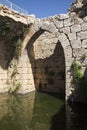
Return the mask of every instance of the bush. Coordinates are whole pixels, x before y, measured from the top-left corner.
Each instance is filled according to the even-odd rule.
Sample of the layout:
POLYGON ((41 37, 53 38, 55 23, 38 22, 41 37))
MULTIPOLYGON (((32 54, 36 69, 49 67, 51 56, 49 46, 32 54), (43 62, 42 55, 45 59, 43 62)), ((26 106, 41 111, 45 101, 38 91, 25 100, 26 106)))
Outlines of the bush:
POLYGON ((80 65, 74 60, 72 64, 72 68, 71 66, 72 69, 73 81, 76 85, 79 84, 80 80, 83 78, 82 67, 81 65, 80 65))

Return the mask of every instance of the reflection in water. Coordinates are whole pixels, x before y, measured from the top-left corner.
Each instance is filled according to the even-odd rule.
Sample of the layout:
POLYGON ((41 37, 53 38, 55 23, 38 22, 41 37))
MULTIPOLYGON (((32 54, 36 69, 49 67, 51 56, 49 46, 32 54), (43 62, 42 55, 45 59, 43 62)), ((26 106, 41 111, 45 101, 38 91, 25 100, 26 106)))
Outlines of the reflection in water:
POLYGON ((4 94, 0 95, 0 130, 87 130, 87 107, 79 105, 71 104, 71 106, 67 105, 66 106, 66 112, 65 113, 65 109, 64 101, 55 96, 47 94, 41 93, 37 93, 33 92, 25 95, 16 95, 4 94), (66 121, 65 118, 65 114, 66 113, 66 121))
POLYGON ((36 93, 35 102, 34 110, 33 115, 33 116, 30 127, 31 129, 28 130, 59 130, 57 129, 61 130, 65 130, 65 127, 64 129, 60 129, 62 125, 65 121, 65 119, 63 123, 63 120, 60 118, 63 118, 64 120, 65 115, 64 118, 61 114, 61 116, 59 116, 61 112, 61 110, 64 106, 64 101, 61 100, 53 96, 47 94, 41 93, 36 93), (56 121, 58 120, 56 119, 61 120, 61 124, 58 123, 60 122, 56 121), (56 123, 58 124, 55 124, 56 123))
POLYGON ((66 123, 65 110, 65 105, 63 106, 62 107, 59 112, 58 112, 53 116, 52 121, 51 120, 52 125, 50 130, 66 130, 66 123))
POLYGON ((21 95, 10 95, 6 94, 4 95, 0 95, 0 130, 27 130, 27 129, 32 118, 34 103, 34 99, 35 93, 29 93, 31 94, 21 95))
POLYGON ((65 122, 65 117, 63 113, 62 115, 62 111, 64 113, 65 112, 64 108, 64 101, 61 100, 53 96, 47 94, 39 93, 28 93, 30 94, 22 95, 10 95, 6 94, 4 95, 0 95, 0 130, 57 130, 59 129, 64 130, 65 128, 64 126, 64 129, 61 129, 62 124, 65 122))

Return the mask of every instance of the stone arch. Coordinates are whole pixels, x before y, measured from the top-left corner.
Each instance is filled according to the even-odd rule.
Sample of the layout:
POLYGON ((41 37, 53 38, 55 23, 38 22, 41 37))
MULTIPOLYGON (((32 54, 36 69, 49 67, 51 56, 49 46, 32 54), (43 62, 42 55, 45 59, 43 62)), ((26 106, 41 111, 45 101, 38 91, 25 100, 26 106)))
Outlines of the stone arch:
POLYGON ((35 30, 32 28, 31 27, 23 42, 22 53, 21 51, 21 56, 18 63, 19 77, 17 77, 17 81, 18 79, 21 83, 21 87, 18 91, 17 93, 23 93, 21 94, 27 93, 33 91, 35 91, 34 79, 33 75, 32 68, 29 57, 28 56, 27 48, 31 47, 32 45, 35 41, 44 31, 44 30, 39 29, 36 33, 35 30))
MULTIPOLYGON (((46 30, 40 29, 39 30, 35 32, 33 31, 32 35, 30 36, 29 37, 30 32, 29 33, 27 37, 29 38, 25 38, 28 39, 23 42, 25 42, 24 46, 22 50, 22 55, 20 59, 20 63, 23 63, 21 64, 22 66, 22 70, 24 70, 24 72, 22 74, 22 82, 24 83, 21 90, 19 90, 19 93, 34 91, 35 90, 35 86, 34 81, 33 72, 29 57, 27 56, 29 55, 27 55, 30 48, 33 44, 39 37, 39 36, 43 34, 46 30), (29 64, 25 64, 27 63, 29 62, 29 64), (23 87, 26 86, 25 88, 23 87), (26 69, 26 73, 25 71, 26 69), (30 80, 29 78, 30 76, 30 80), (25 76, 26 75, 28 76, 25 76)), ((70 81, 71 83, 70 79, 71 81, 70 76, 70 69, 72 61, 72 49, 70 45, 69 39, 67 37, 64 33, 61 33, 58 38, 58 40, 60 43, 62 45, 65 57, 65 72, 66 82, 65 86, 66 90, 65 89, 66 100, 67 100, 71 92, 71 88, 70 85, 71 87, 70 81)))
POLYGON ((66 76, 65 81, 66 81, 65 88, 66 88, 65 92, 66 90, 65 95, 66 93, 65 98, 67 101, 68 99, 72 92, 71 93, 72 89, 71 84, 72 80, 71 76, 71 72, 70 72, 73 59, 72 56, 73 52, 72 54, 72 48, 70 44, 69 40, 66 34, 62 33, 61 33, 58 39, 60 42, 63 48, 65 57, 65 78, 66 76))

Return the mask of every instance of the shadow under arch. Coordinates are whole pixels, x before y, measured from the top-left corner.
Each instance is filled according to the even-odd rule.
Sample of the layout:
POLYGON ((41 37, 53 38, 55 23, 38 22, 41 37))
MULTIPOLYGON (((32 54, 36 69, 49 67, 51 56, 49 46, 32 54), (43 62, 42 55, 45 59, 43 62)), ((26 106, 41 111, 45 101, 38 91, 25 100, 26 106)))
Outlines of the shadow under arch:
MULTIPOLYGON (((70 60, 72 57, 72 50, 68 38, 67 40, 67 36, 64 34, 60 34, 59 38, 58 36, 58 40, 55 44, 55 47, 52 55, 43 59, 41 58, 35 59, 35 55, 34 44, 37 40, 38 43, 38 38, 42 35, 44 34, 44 30, 39 30, 32 36, 25 48, 27 52, 30 62, 32 69, 34 80, 35 85, 36 89, 42 92, 46 92, 51 94, 56 93, 59 95, 63 95, 63 99, 68 95, 69 97, 68 93, 67 88, 69 89, 70 83, 67 78, 67 74, 69 77, 70 72, 69 71, 69 68, 71 68, 71 65, 69 64, 70 60), (64 84, 61 86, 63 87, 59 86, 59 90, 58 90, 52 87, 55 85, 54 83, 56 83, 57 87, 60 83, 60 82, 64 84), (62 73, 59 72, 59 68, 61 68, 62 72, 62 73), (60 66, 59 64, 58 60, 59 62, 60 60, 60 66), (39 72, 38 74, 38 70, 39 68, 39 72), (56 91, 52 91, 55 89, 56 91), (47 69, 48 67, 48 71, 47 69), (68 71, 69 73, 68 75, 68 71), (44 82, 43 80, 44 78, 44 82), (52 80, 49 80, 50 79, 52 80), (52 89, 49 89, 50 88, 52 89)), ((59 119, 59 113, 52 118, 52 122, 55 119, 59 119)), ((55 130, 57 129, 57 125, 56 127, 55 124, 56 123, 55 121, 53 125, 52 123, 51 129, 54 129, 54 125, 55 126, 55 130)), ((61 127, 61 126, 62 125, 58 126, 61 127)), ((61 109, 61 111, 60 114, 62 111, 61 109)), ((40 49, 42 49, 41 47, 40 49)))
MULTIPOLYGON (((53 82, 55 81, 52 81, 49 79, 48 79, 48 76, 46 74, 46 65, 47 61, 51 61, 53 60, 51 59, 55 57, 55 62, 59 62, 58 61, 59 58, 56 56, 54 55, 57 55, 58 51, 59 48, 59 51, 61 47, 62 49, 63 59, 61 65, 59 66, 61 66, 63 70, 63 73, 59 72, 60 75, 62 76, 59 76, 65 78, 62 80, 64 80, 63 84, 64 82, 63 86, 65 86, 64 91, 65 91, 65 95, 67 95, 66 87, 67 83, 66 78, 67 68, 66 70, 67 65, 66 60, 67 59, 71 57, 70 55, 72 55, 72 51, 71 53, 69 53, 69 49, 71 49, 70 46, 69 40, 68 40, 66 35, 64 33, 60 34, 60 36, 58 38, 58 42, 56 44, 54 51, 52 55, 43 59, 39 58, 40 59, 35 59, 35 54, 33 46, 36 40, 43 34, 44 34, 45 30, 38 30, 31 38, 26 46, 25 50, 26 48, 28 55, 28 56, 30 60, 32 68, 34 79, 35 85, 37 90, 40 89, 41 89, 42 92, 43 88, 46 88, 44 87, 48 85, 48 84, 47 82, 48 82, 52 82, 49 84, 54 85, 54 83, 53 82), (43 77, 42 75, 39 79, 40 80, 35 80, 39 77, 35 75, 39 74, 38 73, 37 68, 38 66, 41 73, 41 68, 44 68, 44 70, 42 70, 44 74, 45 75, 46 82, 43 83, 42 83, 41 79, 42 81, 43 77), (63 69, 62 65, 63 66, 65 67, 63 69), (49 80, 51 81, 48 81, 46 81, 47 80, 49 80), (68 46, 70 47, 67 47, 68 46), (44 65, 41 65, 42 64, 44 65), (39 85, 36 85, 37 84, 39 85)), ((55 74, 55 70, 54 70, 53 75, 55 77, 54 75, 55 75, 54 72, 55 74)), ((51 68, 53 69, 56 67, 58 66, 56 66, 51 68)), ((57 67, 56 71, 58 69, 57 67)), ((60 81, 61 79, 61 78, 59 79, 60 81)), ((56 80, 57 82, 58 80, 58 79, 56 80)), ((51 93, 53 91, 52 89, 51 93)), ((50 64, 49 62, 47 63, 50 64)), ((57 83, 58 86, 58 81, 57 83)), ((69 61, 68 59, 67 61, 69 61)))

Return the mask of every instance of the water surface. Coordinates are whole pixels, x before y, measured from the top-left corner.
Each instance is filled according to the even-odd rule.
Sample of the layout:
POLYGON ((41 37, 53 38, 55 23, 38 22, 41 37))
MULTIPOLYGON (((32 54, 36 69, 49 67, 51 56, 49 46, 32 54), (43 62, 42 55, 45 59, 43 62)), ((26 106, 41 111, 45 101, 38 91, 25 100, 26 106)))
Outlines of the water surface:
POLYGON ((78 104, 71 104, 70 106, 68 105, 66 106, 67 110, 66 108, 66 114, 67 126, 67 130, 87 130, 87 106, 86 105, 78 104))
POLYGON ((44 93, 39 93, 32 92, 34 93, 31 93, 23 95, 18 95, 4 94, 0 95, 0 130, 87 130, 87 108, 86 106, 71 104, 71 106, 67 105, 65 107, 64 102, 65 101, 59 98, 55 95, 51 95, 44 93))
POLYGON ((36 93, 31 93, 24 95, 10 95, 6 94, 0 95, 0 130, 59 130, 65 130, 65 110, 64 101, 60 99, 59 99, 55 96, 43 93, 39 93, 40 92, 36 93))

